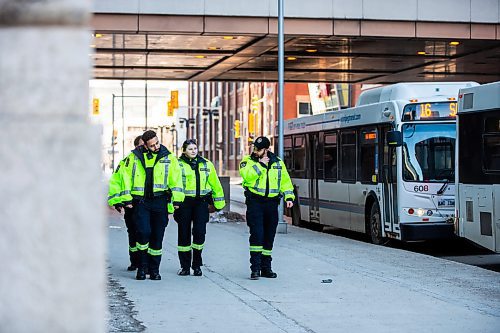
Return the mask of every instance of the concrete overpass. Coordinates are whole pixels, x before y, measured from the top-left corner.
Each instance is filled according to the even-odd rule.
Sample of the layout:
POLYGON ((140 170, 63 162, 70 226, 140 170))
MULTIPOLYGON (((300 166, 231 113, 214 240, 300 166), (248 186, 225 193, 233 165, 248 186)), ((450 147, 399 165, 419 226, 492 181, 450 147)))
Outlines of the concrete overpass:
MULTIPOLYGON (((485 82, 500 80, 500 0, 311 0, 285 0, 286 81, 319 81, 361 83, 388 83, 404 81, 454 80, 470 80, 485 82)), ((238 1, 230 0, 149 1, 145 0, 101 0, 94 3, 92 24, 97 34, 92 43, 95 48, 94 61, 94 77, 104 79, 150 79, 206 81, 212 80, 277 81, 277 0, 238 1)))

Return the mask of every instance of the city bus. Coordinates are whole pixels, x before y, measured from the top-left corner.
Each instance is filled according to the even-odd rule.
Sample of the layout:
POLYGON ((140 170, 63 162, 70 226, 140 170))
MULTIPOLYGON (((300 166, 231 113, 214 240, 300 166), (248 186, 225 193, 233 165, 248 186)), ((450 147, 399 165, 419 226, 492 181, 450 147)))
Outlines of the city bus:
POLYGON ((368 234, 374 244, 382 244, 391 239, 410 241, 454 237, 455 196, 455 151, 457 100, 459 89, 478 85, 473 82, 449 82, 445 83, 401 83, 375 88, 362 92, 355 107, 288 120, 284 127, 284 159, 294 184, 297 199, 290 213, 294 225, 316 227, 329 226, 368 234))
POLYGON ((456 164, 457 180, 457 227, 458 235, 466 238, 486 248, 496 252, 500 252, 500 81, 475 87, 460 90, 457 120, 457 160, 456 164))

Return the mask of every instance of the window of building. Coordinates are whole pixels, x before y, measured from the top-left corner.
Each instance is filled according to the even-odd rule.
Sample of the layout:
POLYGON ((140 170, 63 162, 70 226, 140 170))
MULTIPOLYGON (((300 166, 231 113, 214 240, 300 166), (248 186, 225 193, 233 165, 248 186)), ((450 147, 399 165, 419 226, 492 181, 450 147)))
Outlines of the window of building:
POLYGON ((355 182, 356 178, 356 131, 342 131, 341 134, 341 162, 340 179, 344 182, 355 182))
POLYGON ((312 110, 311 103, 307 102, 298 102, 297 105, 297 111, 298 117, 310 115, 312 114, 312 110))

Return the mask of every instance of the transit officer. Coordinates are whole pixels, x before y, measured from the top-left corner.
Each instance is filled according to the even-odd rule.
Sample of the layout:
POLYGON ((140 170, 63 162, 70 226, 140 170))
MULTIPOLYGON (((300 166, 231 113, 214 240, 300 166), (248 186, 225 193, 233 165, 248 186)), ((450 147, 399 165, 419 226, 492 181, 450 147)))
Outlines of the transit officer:
POLYGON ((183 276, 190 275, 190 267, 193 267, 193 275, 198 276, 202 276, 202 251, 204 247, 206 230, 206 225, 209 219, 209 204, 213 202, 215 209, 220 210, 225 207, 225 202, 223 189, 212 162, 198 155, 198 150, 196 140, 190 139, 184 142, 182 146, 182 154, 179 159, 182 175, 182 180, 185 196, 184 202, 180 206, 174 213, 174 218, 178 224, 178 252, 181 268, 177 274, 183 276), (191 225, 192 227, 192 237, 193 239, 191 243, 191 225))
POLYGON ((270 278, 276 278, 277 274, 273 272, 271 266, 273 245, 278 222, 278 205, 283 196, 285 200, 287 208, 291 208, 295 199, 292 182, 283 161, 273 153, 269 151, 270 143, 269 138, 261 136, 255 139, 253 153, 244 157, 241 162, 239 170, 243 180, 242 186, 244 187, 247 207, 246 218, 250 231, 250 236, 249 240, 250 246, 251 279, 259 279, 259 276, 270 278))
POLYGON ((160 144, 155 131, 148 130, 143 134, 144 148, 135 148, 125 161, 123 176, 123 186, 125 194, 121 198, 121 203, 128 207, 134 207, 134 222, 137 228, 137 240, 136 244, 139 262, 136 279, 143 281, 146 277, 146 272, 149 268, 150 280, 161 280, 159 269, 161 258, 164 232, 168 222, 168 213, 173 213, 184 199, 180 167, 177 159, 167 148, 160 144))
MULTIPOLYGON (((126 159, 125 157, 119 164, 115 171, 110 178, 110 182, 108 198, 108 204, 115 207, 115 208, 119 213, 123 207, 125 212, 124 215, 125 224, 127 229, 129 245, 129 250, 130 266, 126 269, 129 271, 135 271, 139 265, 137 254, 136 237, 136 229, 133 220, 133 214, 134 208, 125 207, 120 202, 120 196, 124 194, 123 189, 122 173, 120 171, 125 163, 126 159)), ((134 143, 135 149, 143 146, 142 135, 135 137, 134 143)))

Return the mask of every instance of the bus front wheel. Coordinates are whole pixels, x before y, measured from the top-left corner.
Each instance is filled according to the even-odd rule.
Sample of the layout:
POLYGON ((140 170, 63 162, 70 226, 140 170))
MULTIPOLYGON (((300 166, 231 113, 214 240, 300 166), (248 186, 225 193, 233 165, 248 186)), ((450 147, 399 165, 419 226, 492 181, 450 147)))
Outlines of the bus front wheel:
POLYGON ((370 230, 370 234, 372 243, 379 245, 385 244, 386 240, 382 235, 382 229, 380 209, 378 203, 376 202, 372 205, 371 209, 369 225, 370 230))

